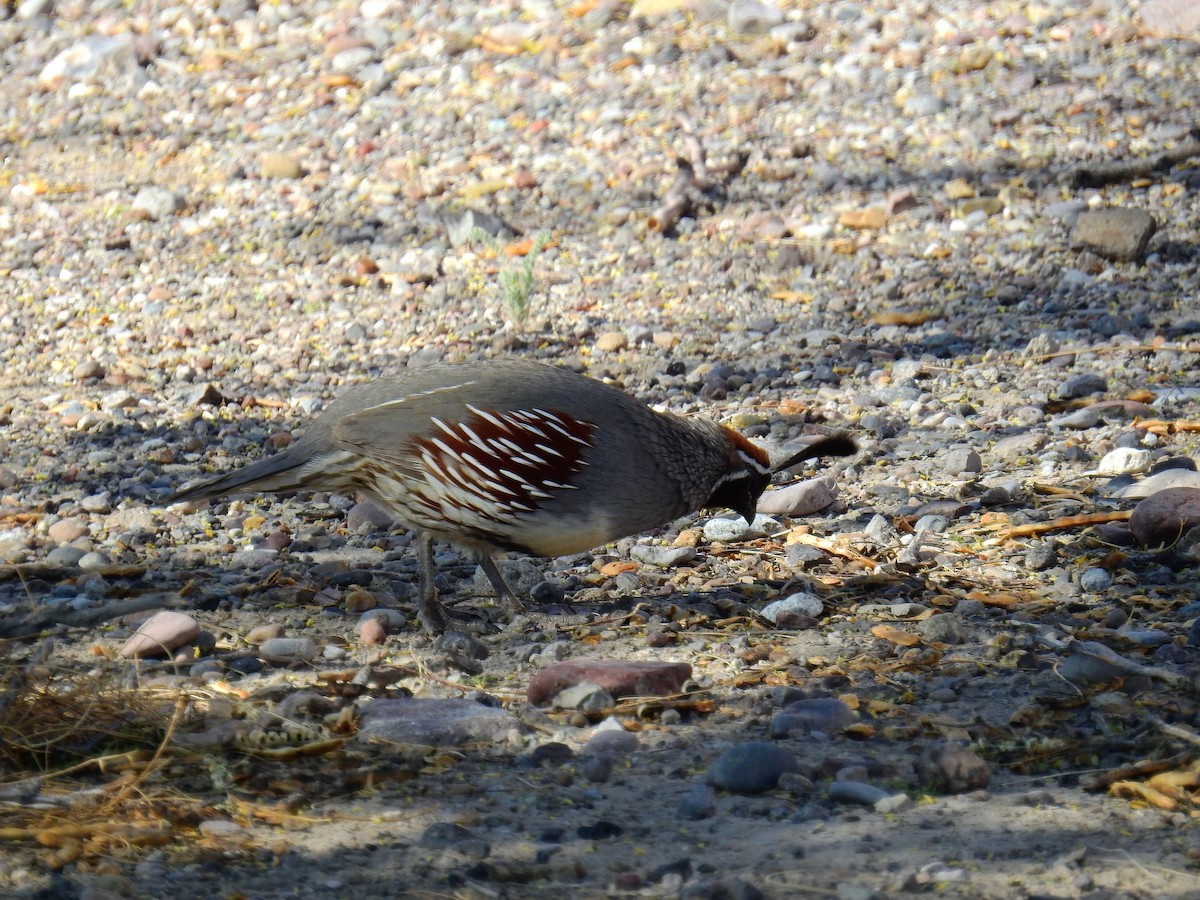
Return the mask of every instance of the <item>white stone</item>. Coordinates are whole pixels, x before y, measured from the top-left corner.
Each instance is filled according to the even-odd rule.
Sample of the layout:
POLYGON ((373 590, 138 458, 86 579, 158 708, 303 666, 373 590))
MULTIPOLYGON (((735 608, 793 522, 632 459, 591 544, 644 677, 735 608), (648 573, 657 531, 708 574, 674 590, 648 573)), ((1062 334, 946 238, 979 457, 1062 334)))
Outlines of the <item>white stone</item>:
POLYGON ((1105 475, 1118 475, 1144 472, 1150 468, 1153 456, 1153 452, 1147 449, 1119 447, 1106 454, 1100 461, 1097 467, 1098 474, 1105 475))
POLYGON ((770 603, 760 611, 760 615, 765 619, 773 623, 777 622, 780 614, 787 612, 800 614, 815 618, 819 617, 823 611, 823 602, 819 596, 805 592, 800 592, 770 603))

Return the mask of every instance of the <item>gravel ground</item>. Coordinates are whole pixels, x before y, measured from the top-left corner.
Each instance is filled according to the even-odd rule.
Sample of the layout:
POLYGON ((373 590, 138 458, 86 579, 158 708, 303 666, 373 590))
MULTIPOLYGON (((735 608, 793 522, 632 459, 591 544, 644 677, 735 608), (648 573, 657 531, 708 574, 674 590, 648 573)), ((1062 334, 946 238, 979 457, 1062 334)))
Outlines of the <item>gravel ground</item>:
MULTIPOLYGON (((6 832, 0 892, 9 896, 497 896, 886 897, 926 891, 965 897, 1197 898, 1196 756, 1200 623, 1200 377, 1196 107, 1200 17, 1187 2, 768 2, 703 0, 164 4, 0 1, 0 356, 5 449, 0 462, 0 624, 9 681, 1 717, 27 689, 119 691, 162 730, 177 695, 191 698, 163 767, 146 771, 138 816, 172 823, 168 846, 74 845, 68 859, 6 832), (175 487, 282 447, 340 387, 407 366, 509 354, 567 365, 677 413, 717 417, 776 450, 808 434, 849 429, 863 452, 827 468, 838 495, 809 517, 777 513, 745 530, 706 515, 572 559, 515 561, 510 576, 535 598, 530 616, 506 622, 468 559, 444 549, 441 587, 469 638, 434 644, 413 629, 411 540, 353 497, 244 498, 197 511, 159 505, 175 487), (553 711, 530 693, 564 659, 687 663, 686 697, 641 703, 585 690, 553 711), (176 663, 136 663, 119 652, 145 616, 105 614, 152 595, 199 625, 176 663), (421 717, 367 711, 406 698, 460 701, 421 717), (280 759, 258 751, 274 739, 312 754, 280 759), (799 594, 796 610, 764 620, 767 603, 799 594)), ((0 799, 13 817, 74 803, 108 775, 0 799)), ((37 768, 5 755, 6 783, 37 768)), ((8 741, 33 740, 0 717, 8 741)))

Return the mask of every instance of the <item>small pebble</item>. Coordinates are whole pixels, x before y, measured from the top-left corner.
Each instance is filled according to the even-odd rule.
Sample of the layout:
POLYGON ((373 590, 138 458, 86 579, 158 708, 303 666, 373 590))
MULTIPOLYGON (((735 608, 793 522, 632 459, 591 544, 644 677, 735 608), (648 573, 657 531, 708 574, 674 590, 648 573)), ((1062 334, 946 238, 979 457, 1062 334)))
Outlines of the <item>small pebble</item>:
POLYGON ((834 802, 874 807, 878 803, 889 796, 887 792, 870 784, 852 781, 833 781, 828 788, 828 798, 834 802))
POLYGON ((1106 590, 1113 585, 1113 576, 1108 570, 1097 567, 1090 567, 1080 572, 1079 583, 1081 590, 1090 593, 1098 593, 1106 590))
POLYGON ((628 338, 624 332, 616 332, 610 331, 598 335, 595 341, 595 346, 598 351, 604 353, 614 353, 625 349, 628 345, 628 338))
POLYGON ((263 625, 256 626, 248 631, 245 638, 246 643, 253 645, 259 645, 270 639, 283 637, 285 633, 285 629, 283 625, 278 623, 272 623, 263 625))
POLYGON ((874 805, 875 811, 885 815, 898 813, 910 808, 913 804, 913 799, 906 794, 900 793, 881 798, 874 805))
POLYGON ((942 613, 923 620, 916 625, 916 631, 926 640, 932 643, 940 643, 958 645, 966 643, 970 638, 970 634, 958 616, 952 613, 942 613))
POLYGON ((708 784, 696 783, 680 797, 678 808, 679 816, 686 820, 697 820, 709 818, 715 814, 717 806, 715 792, 708 784))
POLYGON ((767 604, 759 613, 763 618, 772 623, 777 623, 782 613, 796 613, 813 618, 818 618, 823 613, 824 605, 820 597, 813 594, 801 592, 767 604))
POLYGON ((639 544, 633 546, 630 551, 630 556, 638 562, 660 568, 669 568, 690 563, 696 558, 696 549, 688 547, 667 547, 656 545, 645 545, 639 544))
POLYGON ((1085 373, 1072 376, 1066 379, 1059 388, 1058 395, 1060 399, 1073 399, 1087 397, 1094 394, 1107 392, 1108 388, 1107 380, 1098 374, 1090 373, 1085 373))
POLYGON ((289 153, 281 152, 269 152, 264 154, 261 161, 260 174, 265 179, 297 179, 303 175, 303 169, 299 161, 289 153))
POLYGON ((751 742, 728 749, 710 765, 706 774, 707 783, 716 788, 742 794, 758 794, 773 789, 783 773, 799 771, 799 763, 794 754, 779 745, 761 742, 751 742))
POLYGON ((388 635, 387 629, 377 617, 367 617, 360 622, 358 633, 360 642, 367 646, 376 646, 385 643, 388 635))
POLYGON ((943 464, 947 473, 952 475, 968 473, 978 473, 982 471, 982 458, 978 452, 969 448, 954 448, 947 453, 943 460, 943 464))
POLYGON ((268 661, 284 663, 295 661, 300 662, 308 662, 315 658, 319 651, 317 644, 308 637, 292 638, 279 637, 265 640, 259 647, 259 656, 268 661))

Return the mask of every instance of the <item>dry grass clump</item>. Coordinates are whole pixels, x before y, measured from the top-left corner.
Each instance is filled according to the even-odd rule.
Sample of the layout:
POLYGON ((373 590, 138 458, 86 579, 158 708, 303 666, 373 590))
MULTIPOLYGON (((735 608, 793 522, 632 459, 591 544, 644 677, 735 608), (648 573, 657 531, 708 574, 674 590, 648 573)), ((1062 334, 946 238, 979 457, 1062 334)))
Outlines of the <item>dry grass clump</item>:
POLYGON ((146 778, 162 764, 163 752, 185 703, 120 686, 117 673, 100 668, 83 674, 52 666, 53 641, 48 640, 37 646, 23 661, 0 664, 0 818, 6 823, 0 830, 0 842, 35 843, 44 849, 40 861, 53 869, 81 860, 124 855, 134 848, 166 844, 175 840, 178 827, 196 819, 196 805, 157 782, 150 791, 146 778))

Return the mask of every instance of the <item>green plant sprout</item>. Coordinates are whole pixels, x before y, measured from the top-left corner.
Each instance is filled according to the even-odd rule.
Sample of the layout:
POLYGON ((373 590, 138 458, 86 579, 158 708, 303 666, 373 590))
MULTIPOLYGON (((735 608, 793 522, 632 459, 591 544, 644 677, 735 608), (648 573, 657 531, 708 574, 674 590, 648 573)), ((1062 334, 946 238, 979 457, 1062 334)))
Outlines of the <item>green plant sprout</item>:
MULTIPOLYGON (((534 271, 537 258, 541 251, 550 240, 550 231, 540 230, 533 236, 530 248, 521 261, 519 266, 502 269, 498 276, 501 292, 509 313, 510 321, 517 326, 521 326, 528 316, 536 281, 534 271)), ((483 242, 500 259, 503 255, 503 246, 499 239, 476 226, 470 233, 470 240, 483 242)))

